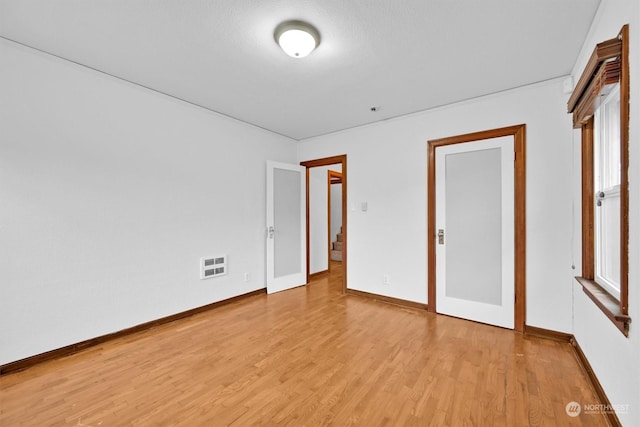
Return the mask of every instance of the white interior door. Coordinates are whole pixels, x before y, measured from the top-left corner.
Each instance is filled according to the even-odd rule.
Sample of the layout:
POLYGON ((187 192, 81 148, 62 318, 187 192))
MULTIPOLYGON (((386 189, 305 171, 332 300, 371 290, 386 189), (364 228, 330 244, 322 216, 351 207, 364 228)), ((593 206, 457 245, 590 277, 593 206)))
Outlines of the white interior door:
POLYGON ((512 329, 514 325, 515 270, 514 236, 514 136, 491 139, 443 146, 436 149, 436 295, 438 312, 449 315, 512 329))
POLYGON ((300 166, 267 161, 267 203, 266 219, 267 231, 266 235, 267 271, 267 292, 272 293, 306 284, 306 187, 305 176, 306 168, 300 166))

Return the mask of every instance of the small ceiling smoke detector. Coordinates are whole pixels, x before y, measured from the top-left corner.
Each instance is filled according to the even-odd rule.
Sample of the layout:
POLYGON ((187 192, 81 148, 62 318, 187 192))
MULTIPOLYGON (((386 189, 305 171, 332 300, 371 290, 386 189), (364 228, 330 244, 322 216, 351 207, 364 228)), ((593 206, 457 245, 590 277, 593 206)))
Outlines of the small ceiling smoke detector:
POLYGON ((276 42, 286 54, 294 58, 302 58, 310 54, 320 43, 320 36, 318 31, 311 25, 302 21, 293 20, 286 21, 277 26, 274 33, 274 38, 276 42))

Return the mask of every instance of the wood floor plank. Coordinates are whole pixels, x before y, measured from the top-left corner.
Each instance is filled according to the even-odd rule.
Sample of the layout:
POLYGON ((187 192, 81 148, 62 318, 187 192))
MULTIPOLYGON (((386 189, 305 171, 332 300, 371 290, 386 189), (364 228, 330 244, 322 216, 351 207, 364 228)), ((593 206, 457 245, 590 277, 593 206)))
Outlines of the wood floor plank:
POLYGON ((567 402, 598 403, 568 344, 526 336, 506 330, 341 293, 341 272, 338 263, 330 275, 321 276, 310 285, 275 294, 256 296, 110 342, 0 378, 0 426, 84 425, 89 426, 156 425, 165 426, 249 426, 254 425, 313 426, 331 425, 342 426, 541 426, 545 425, 606 426, 606 421, 602 415, 584 414, 572 419, 565 414, 567 402))

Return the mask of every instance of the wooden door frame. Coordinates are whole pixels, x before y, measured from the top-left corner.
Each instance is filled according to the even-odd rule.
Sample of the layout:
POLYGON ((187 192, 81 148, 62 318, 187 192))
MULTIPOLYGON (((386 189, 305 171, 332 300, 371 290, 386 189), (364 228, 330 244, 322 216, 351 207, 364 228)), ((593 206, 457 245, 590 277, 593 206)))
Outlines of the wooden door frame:
MULTIPOLYGON (((327 208, 328 230, 327 236, 328 246, 328 271, 331 272, 331 254, 332 250, 331 245, 332 241, 331 224, 331 217, 332 213, 331 208, 332 205, 331 200, 331 186, 339 183, 342 187, 342 173, 336 171, 328 170, 327 173, 327 208)), ((344 256, 344 249, 342 252, 342 256, 344 256)), ((345 214, 343 211, 341 217, 345 214)))
POLYGON ((513 135, 515 156, 514 163, 514 234, 515 238, 514 247, 514 281, 515 291, 514 314, 514 330, 524 332, 526 317, 526 124, 518 125, 438 139, 428 141, 428 164, 427 195, 428 209, 427 216, 428 228, 427 232, 428 266, 428 311, 436 313, 436 216, 436 176, 435 172, 436 158, 436 148, 444 146, 477 141, 513 135))
POLYGON ((307 224, 306 231, 306 243, 307 283, 309 282, 310 270, 310 223, 309 219, 310 215, 310 169, 315 167, 328 166, 337 164, 341 164, 342 184, 342 218, 343 248, 342 252, 343 260, 343 282, 342 291, 346 294, 347 286, 347 243, 348 239, 347 226, 347 154, 300 162, 300 165, 306 167, 306 220, 307 224))

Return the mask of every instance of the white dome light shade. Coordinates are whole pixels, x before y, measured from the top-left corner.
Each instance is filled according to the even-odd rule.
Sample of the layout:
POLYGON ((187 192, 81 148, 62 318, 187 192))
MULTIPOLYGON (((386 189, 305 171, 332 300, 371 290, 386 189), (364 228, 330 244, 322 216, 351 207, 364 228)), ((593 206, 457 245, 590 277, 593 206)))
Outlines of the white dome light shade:
POLYGON ((281 35, 278 42, 283 51, 292 57, 297 58, 305 57, 315 49, 316 45, 315 39, 307 32, 300 30, 288 30, 281 35))
POLYGON ((315 28, 308 24, 300 21, 288 21, 279 25, 275 30, 274 37, 278 44, 286 54, 294 58, 302 58, 308 55, 318 46, 320 39, 319 34, 315 28))

